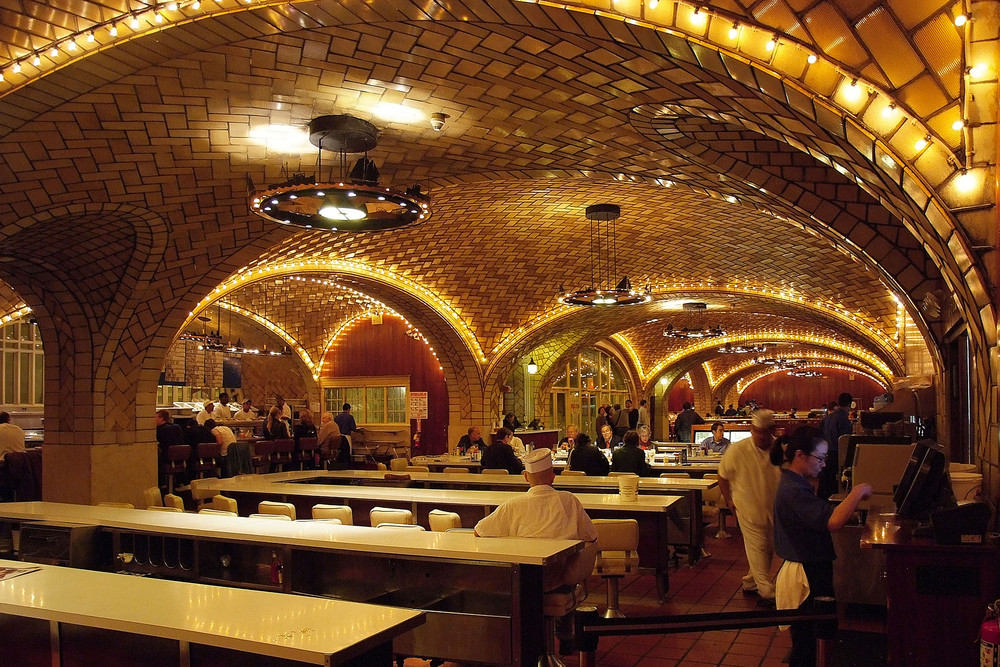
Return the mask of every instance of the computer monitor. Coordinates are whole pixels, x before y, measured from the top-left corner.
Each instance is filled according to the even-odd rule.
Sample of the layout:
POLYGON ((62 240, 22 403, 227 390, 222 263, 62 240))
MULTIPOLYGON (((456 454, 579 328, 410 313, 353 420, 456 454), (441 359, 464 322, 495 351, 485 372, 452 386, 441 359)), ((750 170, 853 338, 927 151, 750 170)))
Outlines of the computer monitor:
POLYGON ((956 505, 948 474, 948 463, 941 446, 930 440, 924 440, 917 443, 896 489, 893 499, 897 508, 897 514, 900 518, 924 521, 928 519, 933 511, 942 508, 954 507, 956 505))

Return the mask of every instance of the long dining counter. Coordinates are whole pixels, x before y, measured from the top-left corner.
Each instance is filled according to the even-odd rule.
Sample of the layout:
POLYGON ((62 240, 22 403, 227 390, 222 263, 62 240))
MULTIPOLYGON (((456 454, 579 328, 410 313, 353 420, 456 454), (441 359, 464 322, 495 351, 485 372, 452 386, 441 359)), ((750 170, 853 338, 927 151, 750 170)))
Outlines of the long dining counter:
MULTIPOLYGON (((296 477, 296 473, 279 473, 268 475, 245 475, 226 479, 208 480, 201 486, 237 498, 241 514, 254 513, 261 500, 277 500, 293 503, 299 516, 309 516, 313 505, 317 503, 337 503, 351 506, 356 517, 366 516, 374 506, 388 506, 411 510, 418 523, 426 526, 428 513, 435 508, 454 511, 460 515, 463 527, 471 527, 507 499, 519 496, 523 492, 414 488, 372 487, 317 483, 303 483, 307 477, 296 477)), ((681 498, 675 495, 641 494, 635 502, 623 501, 617 493, 574 493, 592 518, 634 518, 640 523, 639 567, 655 570, 658 596, 664 600, 669 587, 668 574, 670 559, 668 544, 668 526, 681 498)))
MULTIPOLYGON (((524 491, 529 487, 523 475, 487 475, 468 473, 406 472, 407 480, 400 480, 398 474, 369 470, 341 470, 337 471, 296 471, 270 474, 268 479, 303 484, 322 484, 368 486, 506 491, 524 491)), ((675 529, 670 532, 669 544, 687 549, 690 564, 697 562, 704 544, 704 527, 702 521, 702 492, 718 487, 715 479, 655 478, 639 479, 639 494, 679 495, 683 500, 676 505, 671 517, 675 529)), ((557 475, 554 482, 555 488, 578 493, 615 493, 618 489, 618 479, 613 476, 579 476, 557 475)))
MULTIPOLYGON (((51 655, 56 664, 82 664, 93 659, 86 642, 73 640, 81 634, 101 643, 101 664, 112 665, 134 662, 136 635, 170 640, 165 647, 145 645, 159 663, 187 667, 204 653, 221 654, 237 664, 252 656, 266 656, 277 664, 351 665, 390 664, 392 653, 392 638, 423 623, 424 612, 376 605, 138 577, 40 564, 36 570, 0 581, 0 628, 0 646, 4 664, 30 664, 37 655, 51 655), (11 618, 40 620, 49 627, 35 634, 11 618)), ((0 560, 0 572, 10 569, 26 569, 26 562, 0 560)))
POLYGON ((50 537, 76 526, 98 526, 114 570, 192 582, 315 596, 425 611, 425 623, 398 636, 393 642, 394 653, 447 660, 508 665, 530 665, 543 652, 542 583, 546 567, 558 567, 584 546, 582 541, 478 537, 468 532, 443 533, 335 525, 310 521, 286 521, 42 502, 0 503, 0 524, 18 528, 22 550, 27 539, 26 531, 46 529, 50 537), (275 558, 281 561, 284 575, 276 584, 272 575, 275 558), (461 636, 454 636, 455 623, 462 627, 461 636))
MULTIPOLYGON (((721 457, 716 456, 690 458, 686 463, 680 463, 656 461, 650 463, 651 468, 659 473, 686 473, 693 478, 701 478, 707 474, 714 474, 718 472, 718 467, 721 457)), ((469 456, 446 455, 438 456, 419 456, 412 459, 411 464, 427 466, 432 472, 442 472, 448 468, 464 468, 471 473, 480 473, 482 467, 480 461, 474 461, 469 456)), ((557 457, 554 461, 555 469, 560 470, 566 467, 568 460, 564 457, 557 457)))

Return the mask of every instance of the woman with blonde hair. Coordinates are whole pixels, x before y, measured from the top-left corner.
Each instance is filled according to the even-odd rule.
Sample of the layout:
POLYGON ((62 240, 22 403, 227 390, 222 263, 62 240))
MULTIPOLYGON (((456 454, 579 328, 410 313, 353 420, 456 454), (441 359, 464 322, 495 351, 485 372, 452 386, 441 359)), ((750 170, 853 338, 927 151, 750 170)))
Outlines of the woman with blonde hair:
POLYGON ((264 438, 268 440, 285 439, 290 437, 286 423, 282 419, 282 413, 280 408, 274 405, 270 410, 264 426, 264 438))

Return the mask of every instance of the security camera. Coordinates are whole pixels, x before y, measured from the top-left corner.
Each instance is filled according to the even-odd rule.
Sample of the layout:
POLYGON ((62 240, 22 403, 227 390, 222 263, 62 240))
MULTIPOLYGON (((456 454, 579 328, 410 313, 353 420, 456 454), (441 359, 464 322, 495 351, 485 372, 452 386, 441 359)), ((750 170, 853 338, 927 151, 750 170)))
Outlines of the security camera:
POLYGON ((441 112, 436 112, 431 115, 430 123, 433 130, 438 132, 441 131, 447 118, 449 118, 449 115, 441 112))

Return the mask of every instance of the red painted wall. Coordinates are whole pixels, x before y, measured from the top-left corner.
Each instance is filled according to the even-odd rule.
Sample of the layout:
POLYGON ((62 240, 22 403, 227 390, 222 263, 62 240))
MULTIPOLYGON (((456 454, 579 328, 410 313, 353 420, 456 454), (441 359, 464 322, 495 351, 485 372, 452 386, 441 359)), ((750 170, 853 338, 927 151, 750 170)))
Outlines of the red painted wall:
MULTIPOLYGON (((668 396, 667 405, 667 411, 675 413, 682 410, 684 402, 694 403, 694 392, 687 380, 683 379, 673 385, 668 396)), ((701 415, 707 410, 711 410, 715 406, 700 406, 694 405, 701 415)))
POLYGON ((852 394, 860 409, 867 409, 872 406, 874 397, 884 394, 885 390, 879 384, 865 376, 835 369, 820 369, 825 376, 821 378, 798 378, 782 373, 775 373, 764 377, 750 385, 744 390, 739 399, 741 405, 752 398, 759 404, 776 411, 786 411, 795 406, 802 413, 811 408, 818 408, 836 400, 839 394, 846 391, 852 394))
MULTIPOLYGON (((369 320, 360 321, 341 336, 328 353, 324 365, 323 380, 339 377, 391 376, 410 376, 410 391, 428 391, 428 419, 421 424, 421 445, 413 454, 434 454, 447 452, 445 436, 449 411, 447 386, 438 361, 424 341, 406 335, 407 326, 401 319, 387 314, 380 325, 372 325, 369 320)), ((416 430, 416 422, 411 419, 411 439, 416 430)))

